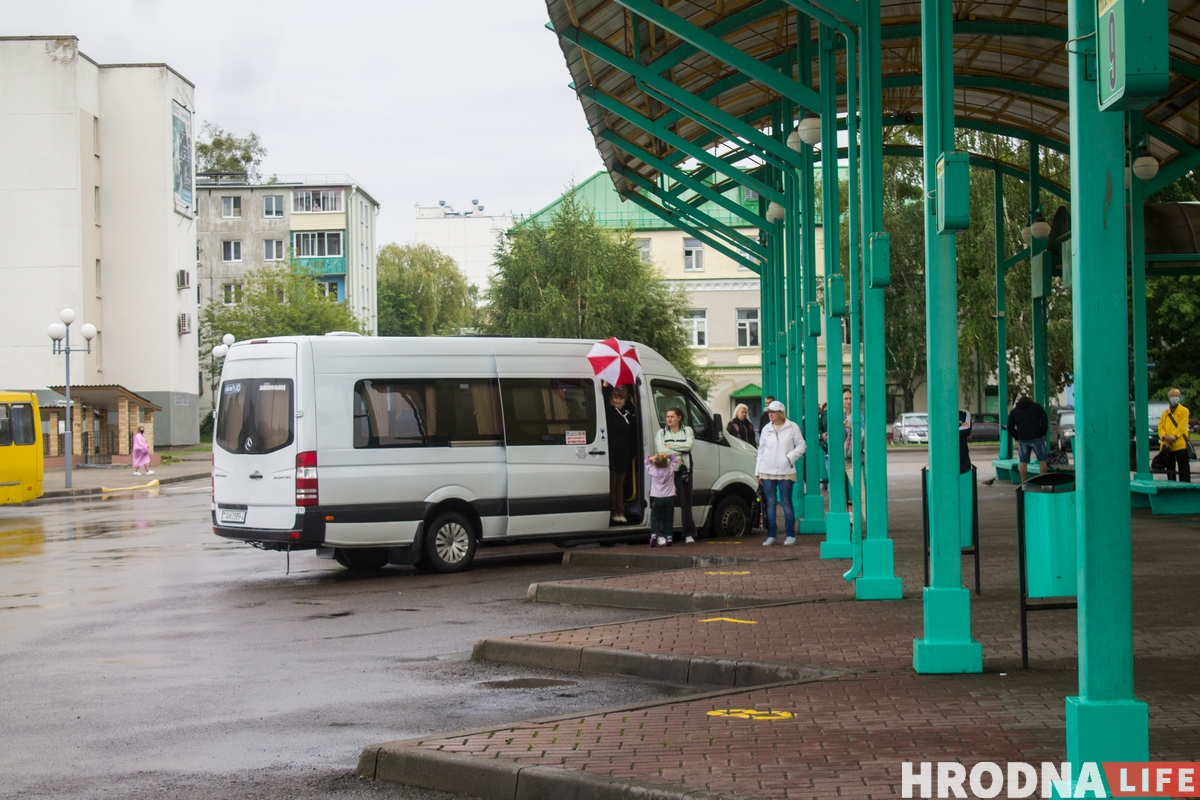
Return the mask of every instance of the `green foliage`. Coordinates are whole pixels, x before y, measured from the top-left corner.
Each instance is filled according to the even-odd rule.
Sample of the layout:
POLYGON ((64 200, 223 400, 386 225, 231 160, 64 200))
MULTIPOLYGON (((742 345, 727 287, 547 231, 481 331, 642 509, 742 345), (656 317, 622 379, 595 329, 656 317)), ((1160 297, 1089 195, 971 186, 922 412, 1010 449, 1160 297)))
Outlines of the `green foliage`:
POLYGON ((381 247, 377 259, 378 289, 377 298, 378 330, 380 336, 421 336, 457 334, 472 326, 475 313, 474 294, 465 276, 451 257, 428 244, 399 245, 394 243, 381 247))
POLYGON ((613 231, 600 226, 594 212, 579 201, 572 186, 547 227, 533 221, 514 229, 496 251, 497 273, 487 289, 487 308, 484 328, 488 333, 527 337, 548 337, 602 340, 611 337, 640 342, 654 349, 706 392, 712 381, 696 365, 683 319, 691 305, 683 288, 669 285, 653 265, 644 260, 629 231, 613 231))
POLYGON ((261 143, 258 135, 252 132, 244 137, 238 137, 207 121, 201 126, 201 138, 196 145, 197 172, 246 172, 249 180, 256 183, 261 177, 259 167, 263 158, 269 153, 261 143))
POLYGON ((889 381, 897 385, 904 397, 904 409, 913 409, 916 389, 925 381, 926 367, 924 206, 921 188, 920 162, 911 158, 888 157, 884 159, 884 229, 890 233, 891 275, 890 285, 885 291, 885 344, 889 381))
POLYGON ((244 277, 242 302, 227 306, 218 298, 212 298, 201 314, 200 354, 202 364, 209 361, 212 347, 218 344, 226 333, 233 334, 237 340, 282 336, 321 335, 333 331, 361 332, 360 325, 349 306, 323 294, 318 288, 316 276, 298 270, 290 263, 278 265, 269 265, 248 271, 244 277))
POLYGON ((1180 388, 1185 396, 1200 397, 1200 276, 1147 277, 1146 289, 1148 360, 1155 365, 1148 381, 1151 397, 1165 399, 1167 390, 1173 386, 1180 388))

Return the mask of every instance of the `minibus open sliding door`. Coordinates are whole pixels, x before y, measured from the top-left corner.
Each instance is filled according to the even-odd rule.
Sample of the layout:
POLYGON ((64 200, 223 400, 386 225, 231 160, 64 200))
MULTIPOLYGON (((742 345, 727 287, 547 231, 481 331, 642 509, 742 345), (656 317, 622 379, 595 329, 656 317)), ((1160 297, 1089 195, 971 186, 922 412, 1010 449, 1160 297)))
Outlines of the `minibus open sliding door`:
MULTIPOLYGON (((500 377, 504 416, 508 475, 509 536, 538 535, 608 530, 609 524, 609 480, 607 440, 600 437, 603 408, 597 379, 591 377, 500 377)), ((501 376, 507 371, 499 364, 501 376)))

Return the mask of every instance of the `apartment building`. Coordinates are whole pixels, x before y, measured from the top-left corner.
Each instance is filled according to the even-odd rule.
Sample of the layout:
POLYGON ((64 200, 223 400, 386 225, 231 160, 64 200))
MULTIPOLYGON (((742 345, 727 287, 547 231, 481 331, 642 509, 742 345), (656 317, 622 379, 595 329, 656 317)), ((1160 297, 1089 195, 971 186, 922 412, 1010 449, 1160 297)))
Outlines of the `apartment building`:
POLYGON ((459 211, 443 200, 436 206, 415 205, 414 241, 428 244, 453 258, 470 283, 481 291, 485 290, 495 269, 494 254, 500 236, 512 226, 515 220, 512 214, 486 215, 478 199, 472 199, 469 210, 459 211))
MULTIPOLYGON (((166 63, 101 65, 80 51, 77 37, 0 37, 0 204, 7 235, 0 275, 4 288, 0 318, 0 359, 5 387, 38 390, 44 405, 57 402, 48 388, 64 383, 64 357, 52 354, 47 328, 65 307, 77 311, 72 344, 82 344, 78 332, 84 322, 97 326, 91 354, 71 358, 71 381, 74 386, 116 387, 162 409, 153 414, 157 444, 190 444, 198 442, 196 300, 194 289, 196 240, 192 157, 195 86, 166 63)), ((93 403, 88 421, 115 425, 118 408, 93 403)))

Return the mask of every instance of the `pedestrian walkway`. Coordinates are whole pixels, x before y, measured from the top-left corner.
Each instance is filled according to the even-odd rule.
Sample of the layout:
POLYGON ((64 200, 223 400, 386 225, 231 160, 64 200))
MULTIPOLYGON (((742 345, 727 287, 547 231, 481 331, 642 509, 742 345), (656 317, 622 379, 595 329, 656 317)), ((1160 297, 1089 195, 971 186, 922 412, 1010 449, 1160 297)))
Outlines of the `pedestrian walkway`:
POLYGON ((44 490, 43 498, 49 499, 99 493, 102 487, 118 488, 142 485, 156 479, 163 484, 210 477, 211 473, 211 452, 194 453, 184 451, 172 453, 182 463, 170 464, 161 464, 153 468, 154 475, 147 476, 135 476, 130 466, 101 468, 75 466, 72 470, 72 490, 65 489, 65 470, 61 468, 45 470, 43 486, 44 490))
MULTIPOLYGON (((778 599, 776 605, 672 614, 624 623, 488 640, 476 648, 476 657, 521 664, 576 663, 576 668, 661 676, 684 668, 711 677, 719 664, 750 660, 760 666, 743 685, 681 701, 366 748, 359 767, 363 776, 490 797, 525 796, 533 784, 566 787, 606 785, 656 787, 668 798, 702 790, 742 798, 897 797, 903 761, 1065 761, 1064 697, 1077 692, 1075 611, 1030 614, 1030 670, 1021 670, 1013 486, 980 486, 983 594, 972 598, 973 635, 983 643, 984 673, 952 676, 918 675, 911 668, 913 639, 922 636, 922 538, 918 487, 909 477, 892 505, 898 574, 904 579, 905 600, 859 603, 841 577, 846 561, 820 562, 817 537, 802 539, 786 560, 772 559, 784 548, 755 548, 770 560, 554 583, 557 590, 658 592, 667 597, 718 593, 778 599), (466 783, 446 783, 447 773, 466 783)), ((1151 759, 1192 761, 1200 750, 1200 685, 1194 679, 1200 644, 1200 523, 1196 517, 1152 518, 1148 511, 1135 511, 1133 529, 1136 692, 1150 704, 1151 759)), ((703 542, 674 551, 702 550, 703 542)), ((762 539, 746 539, 747 550, 762 539)))

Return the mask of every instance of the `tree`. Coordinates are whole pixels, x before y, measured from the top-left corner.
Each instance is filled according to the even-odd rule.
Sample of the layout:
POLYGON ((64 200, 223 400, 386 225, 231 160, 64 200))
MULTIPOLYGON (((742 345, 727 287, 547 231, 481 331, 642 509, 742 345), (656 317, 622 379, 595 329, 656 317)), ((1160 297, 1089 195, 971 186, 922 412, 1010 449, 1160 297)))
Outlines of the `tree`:
POLYGON ((683 288, 669 285, 654 266, 643 258, 629 230, 615 231, 600 226, 594 211, 582 205, 571 186, 548 225, 531 222, 514 229, 496 248, 497 272, 488 285, 484 329, 491 333, 527 337, 551 337, 601 340, 610 337, 640 342, 655 350, 706 391, 711 381, 696 365, 683 319, 691 305, 683 288))
POLYGON ((244 137, 238 137, 207 121, 201 126, 201 140, 196 144, 197 172, 245 172, 249 180, 256 182, 262 178, 259 169, 262 159, 269 153, 261 143, 258 135, 252 132, 244 137))
POLYGON ((394 243, 382 247, 377 258, 378 289, 377 296, 378 329, 381 336, 423 336, 456 334, 472 326, 475 307, 472 290, 465 276, 451 257, 428 244, 399 245, 394 243))
POLYGON ((217 298, 211 298, 201 314, 201 362, 207 362, 212 348, 229 332, 238 340, 282 336, 322 335, 334 331, 361 332, 361 327, 349 306, 321 293, 315 276, 297 269, 291 264, 265 266, 246 272, 242 286, 242 300, 229 306, 217 298))
POLYGON ((885 344, 889 380, 898 386, 904 398, 904 410, 913 410, 916 390, 926 379, 924 210, 919 170, 921 164, 913 159, 886 157, 884 161, 884 229, 890 232, 891 272, 890 286, 885 290, 885 344))

